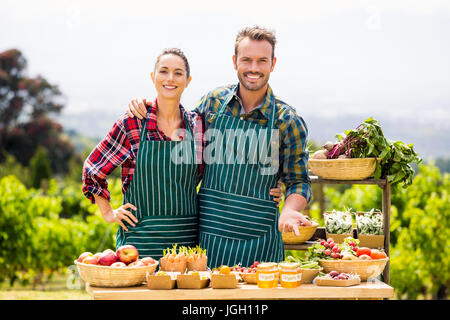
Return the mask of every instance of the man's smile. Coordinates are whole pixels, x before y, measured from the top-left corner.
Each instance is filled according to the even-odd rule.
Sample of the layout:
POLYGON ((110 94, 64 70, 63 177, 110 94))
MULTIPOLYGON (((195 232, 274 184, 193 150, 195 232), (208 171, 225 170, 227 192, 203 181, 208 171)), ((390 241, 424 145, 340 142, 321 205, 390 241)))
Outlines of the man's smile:
POLYGON ((262 74, 258 73, 259 74, 249 73, 245 73, 244 76, 251 81, 253 81, 257 80, 263 76, 262 74))

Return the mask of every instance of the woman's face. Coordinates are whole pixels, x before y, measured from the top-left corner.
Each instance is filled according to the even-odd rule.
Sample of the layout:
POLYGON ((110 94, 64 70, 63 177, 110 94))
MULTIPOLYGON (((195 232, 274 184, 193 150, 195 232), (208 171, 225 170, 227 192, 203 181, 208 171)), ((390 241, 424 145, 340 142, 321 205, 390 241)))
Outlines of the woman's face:
POLYGON ((158 98, 173 99, 180 99, 183 92, 190 82, 191 76, 187 77, 187 74, 185 64, 182 58, 173 54, 167 54, 162 56, 161 56, 159 61, 155 67, 155 71, 151 73, 152 80, 158 94, 158 98))

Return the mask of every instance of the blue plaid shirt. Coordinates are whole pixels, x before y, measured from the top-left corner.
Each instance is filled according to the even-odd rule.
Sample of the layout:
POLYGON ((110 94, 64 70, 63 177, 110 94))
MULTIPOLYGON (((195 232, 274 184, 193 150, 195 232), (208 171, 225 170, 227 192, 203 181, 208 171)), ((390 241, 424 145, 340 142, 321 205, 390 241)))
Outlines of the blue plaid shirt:
POLYGON ((262 105, 246 114, 244 110, 241 115, 242 104, 237 94, 239 86, 235 84, 216 88, 205 95, 201 99, 198 103, 194 111, 200 114, 204 120, 204 129, 207 130, 210 123, 214 120, 214 116, 225 101, 229 95, 233 95, 225 110, 225 114, 230 116, 241 117, 246 120, 256 122, 265 127, 270 117, 272 101, 275 101, 276 110, 275 127, 279 132, 281 142, 279 154, 280 160, 279 175, 286 188, 286 198, 291 194, 296 193, 302 195, 309 203, 311 199, 311 181, 308 175, 308 162, 309 152, 306 147, 308 131, 306 124, 293 108, 273 95, 272 90, 269 85, 264 102, 262 105))

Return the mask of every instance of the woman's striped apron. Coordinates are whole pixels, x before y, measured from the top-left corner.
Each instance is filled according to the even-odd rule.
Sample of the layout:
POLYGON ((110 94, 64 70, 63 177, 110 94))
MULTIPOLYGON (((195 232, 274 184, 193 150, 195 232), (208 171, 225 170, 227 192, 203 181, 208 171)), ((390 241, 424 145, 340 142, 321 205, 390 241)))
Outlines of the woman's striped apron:
POLYGON ((216 151, 209 152, 215 148, 208 147, 203 151, 206 164, 203 178, 199 193, 199 211, 200 223, 199 242, 201 247, 207 249, 208 263, 210 268, 226 265, 232 266, 240 263, 244 266, 249 266, 255 261, 269 261, 278 262, 284 260, 284 251, 281 234, 278 230, 279 213, 276 204, 269 194, 270 189, 276 187, 278 179, 278 170, 271 174, 261 174, 261 170, 264 166, 259 161, 250 161, 246 156, 253 157, 258 153, 253 148, 258 144, 258 151, 265 144, 254 140, 246 144, 232 143, 233 139, 230 133, 242 133, 256 136, 260 138, 265 136, 266 149, 270 149, 270 138, 275 119, 275 104, 271 105, 272 111, 267 127, 224 114, 225 108, 230 100, 231 95, 220 108, 208 130, 216 130, 224 135, 222 141, 217 140, 216 151), (231 155, 237 155, 236 159, 232 159, 231 155), (220 159, 220 152, 225 153, 220 159))
MULTIPOLYGON (((195 154, 193 139, 180 141, 153 141, 147 140, 147 129, 143 120, 135 169, 132 180, 124 196, 124 204, 128 202, 136 206, 137 212, 133 212, 138 220, 135 228, 124 221, 129 231, 125 231, 120 225, 117 234, 116 248, 129 243, 138 249, 140 257, 152 256, 155 260, 161 258, 164 250, 174 244, 194 247, 198 242, 198 213, 196 189, 196 185, 198 178, 198 165, 194 158, 195 154), (188 156, 183 163, 177 163, 172 156, 175 150, 180 150, 188 156)), ((185 116, 185 126, 193 136, 191 128, 185 116)))

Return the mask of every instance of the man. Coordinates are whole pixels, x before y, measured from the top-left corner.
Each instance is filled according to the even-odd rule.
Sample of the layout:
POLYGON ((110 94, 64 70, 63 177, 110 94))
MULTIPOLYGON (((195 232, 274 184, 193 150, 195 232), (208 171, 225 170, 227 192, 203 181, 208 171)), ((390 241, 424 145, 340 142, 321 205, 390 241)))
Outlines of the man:
MULTIPOLYGON (((220 87, 206 94, 200 101, 196 109, 205 121, 205 139, 215 136, 212 142, 205 149, 204 157, 205 161, 204 174, 199 194, 200 232, 199 237, 200 247, 207 249, 210 267, 239 264, 249 265, 256 261, 284 261, 284 250, 280 231, 293 231, 298 235, 298 228, 301 224, 310 226, 311 222, 300 213, 311 199, 311 184, 307 171, 308 153, 306 148, 307 128, 303 119, 297 115, 294 109, 274 96, 268 82, 270 75, 276 64, 276 58, 274 52, 276 41, 274 33, 264 28, 257 26, 241 30, 236 38, 233 62, 240 84, 220 87), (252 162, 245 155, 234 161, 225 161, 230 157, 230 153, 252 155, 252 143, 246 144, 239 140, 237 146, 233 143, 238 131, 246 136, 263 137, 270 131, 269 139, 273 147, 274 132, 278 134, 278 147, 270 149, 272 154, 279 155, 279 161, 272 161, 272 165, 280 166, 276 171, 263 171, 260 157, 258 163, 252 162), (280 216, 276 206, 265 193, 268 188, 275 187, 279 177, 286 186, 286 196, 284 206, 280 216), (228 150, 222 159, 216 155, 223 150, 228 150), (234 132, 234 136, 229 140, 230 132, 234 132)), ((129 106, 129 115, 132 111, 136 115, 146 113, 145 100, 136 98, 129 106)), ((263 148, 264 143, 257 146, 263 148)))

